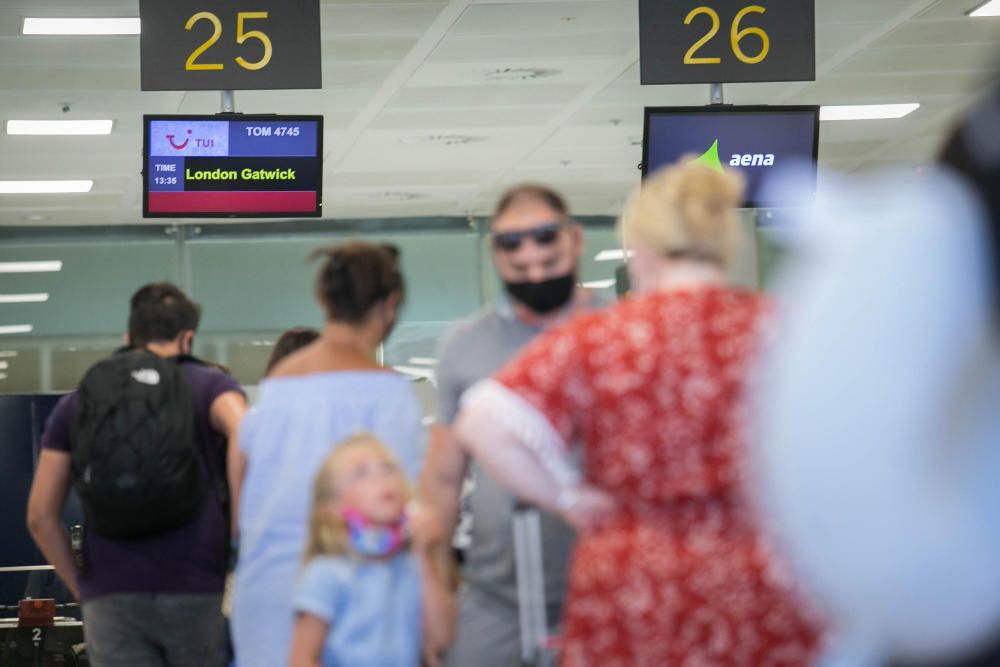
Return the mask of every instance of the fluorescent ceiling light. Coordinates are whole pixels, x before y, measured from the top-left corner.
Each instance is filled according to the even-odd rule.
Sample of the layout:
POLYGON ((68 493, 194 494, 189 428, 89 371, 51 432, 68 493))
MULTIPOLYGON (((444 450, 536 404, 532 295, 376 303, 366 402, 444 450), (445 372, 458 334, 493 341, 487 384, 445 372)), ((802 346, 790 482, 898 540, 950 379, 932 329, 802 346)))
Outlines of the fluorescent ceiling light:
POLYGON ((582 287, 593 289, 603 289, 613 287, 616 283, 616 279, 606 279, 604 280, 599 280, 589 281, 581 283, 582 287))
POLYGON ((57 180, 35 181, 16 181, 0 180, 0 194, 52 194, 85 193, 89 192, 93 185, 93 180, 57 180))
POLYGON ((47 272, 56 272, 61 271, 63 262, 55 259, 51 261, 34 261, 12 262, 0 262, 0 273, 24 273, 47 272))
POLYGON ((4 380, 8 377, 6 373, 0 373, 0 380, 4 380))
POLYGON ((9 351, 0 351, 0 358, 9 358, 18 357, 18 353, 15 351, 7 350, 9 351))
POLYGON ((33 330, 33 326, 29 324, 25 324, 23 325, 0 325, 0 335, 7 334, 12 334, 29 333, 33 330))
POLYGON ((26 293, 24 294, 0 294, 0 304, 27 303, 36 303, 49 301, 49 293, 26 293))
POLYGON ((894 119, 905 117, 920 107, 920 103, 905 103, 903 104, 844 105, 822 106, 820 113, 820 121, 826 121, 871 120, 894 119))
POLYGON ((113 120, 8 120, 6 126, 7 135, 107 135, 112 132, 113 120))
POLYGON ((0 361, 0 370, 7 370, 9 367, 9 363, 6 361, 0 361))
POLYGON ((140 35, 140 18, 32 18, 28 17, 23 20, 22 34, 27 35, 140 35))
MULTIPOLYGON (((625 259, 626 255, 625 251, 620 249, 611 249, 607 250, 604 250, 598 253, 595 257, 595 261, 613 261, 625 259)), ((634 251, 628 251, 628 257, 634 256, 634 251)))
POLYGON ((1000 0, 990 0, 967 13, 969 16, 977 18, 984 17, 996 17, 1000 16, 1000 0))
POLYGON ((438 361, 436 358, 413 357, 409 359, 409 363, 415 365, 431 366, 436 365, 438 361))

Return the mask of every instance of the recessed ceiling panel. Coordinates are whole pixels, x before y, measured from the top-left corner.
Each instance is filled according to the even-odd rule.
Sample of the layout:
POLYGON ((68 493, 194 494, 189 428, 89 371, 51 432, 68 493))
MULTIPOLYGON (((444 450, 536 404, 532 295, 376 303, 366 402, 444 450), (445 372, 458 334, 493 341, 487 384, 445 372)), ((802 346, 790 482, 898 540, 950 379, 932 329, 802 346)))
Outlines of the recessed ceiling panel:
POLYGON ((494 61, 458 62, 428 62, 422 65, 408 81, 408 87, 451 86, 525 86, 544 87, 574 83, 585 85, 591 81, 595 72, 609 67, 610 60, 594 58, 569 60, 526 60, 518 58, 506 58, 494 61))
POLYGON ((529 127, 544 124, 554 117, 562 109, 557 104, 552 106, 496 109, 481 109, 471 113, 467 110, 436 109, 432 110, 387 110, 378 115, 371 125, 372 129, 432 129, 447 131, 481 128, 529 127))
MULTIPOLYGON (((919 47, 943 45, 980 44, 1000 45, 1000 23, 996 19, 974 20, 964 17, 953 21, 917 21, 905 23, 877 41, 873 46, 878 47, 919 47)), ((996 55, 1000 58, 1000 50, 996 55)))
POLYGON ((520 35, 531 34, 551 36, 607 30, 637 30, 638 14, 637 3, 617 0, 604 1, 500 3, 494 4, 475 4, 468 9, 454 28, 453 33, 460 36, 483 34, 488 35, 509 34, 520 35))
POLYGON ((554 33, 541 40, 537 35, 503 35, 447 36, 429 57, 429 61, 466 61, 503 60, 515 57, 523 59, 550 59, 612 57, 626 54, 635 47, 635 29, 628 30, 554 33))
POLYGON ((432 23, 445 5, 444 3, 423 3, 419 4, 403 3, 390 6, 374 2, 337 4, 324 3, 321 7, 321 34, 325 40, 338 35, 356 36, 361 35, 421 35, 432 23))
POLYGON ((500 86, 484 85, 459 87, 451 86, 435 86, 406 88, 398 92, 388 105, 389 109, 468 108, 472 114, 477 108, 492 107, 528 107, 542 105, 565 104, 571 101, 585 86, 570 84, 554 84, 547 86, 519 85, 500 86))
POLYGON ((932 72, 989 71, 996 66, 997 47, 993 44, 976 44, 974 45, 932 46, 889 48, 872 48, 863 50, 835 70, 832 74, 877 74, 932 72))

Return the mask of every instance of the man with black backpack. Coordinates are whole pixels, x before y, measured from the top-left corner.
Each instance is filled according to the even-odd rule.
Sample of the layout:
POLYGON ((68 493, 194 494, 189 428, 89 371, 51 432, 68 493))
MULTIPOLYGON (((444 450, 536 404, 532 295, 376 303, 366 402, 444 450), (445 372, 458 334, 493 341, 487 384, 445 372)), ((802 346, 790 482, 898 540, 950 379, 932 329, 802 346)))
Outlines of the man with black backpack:
POLYGON ((173 284, 158 283, 144 286, 131 297, 126 347, 90 368, 77 390, 60 400, 47 425, 29 501, 27 526, 43 554, 81 603, 89 660, 97 667, 193 666, 206 664, 218 649, 228 536, 228 493, 225 486, 227 452, 234 448, 238 425, 246 410, 246 398, 231 376, 190 356, 201 309, 173 284), (82 567, 77 565, 61 515, 71 484, 81 498, 86 516, 82 567))

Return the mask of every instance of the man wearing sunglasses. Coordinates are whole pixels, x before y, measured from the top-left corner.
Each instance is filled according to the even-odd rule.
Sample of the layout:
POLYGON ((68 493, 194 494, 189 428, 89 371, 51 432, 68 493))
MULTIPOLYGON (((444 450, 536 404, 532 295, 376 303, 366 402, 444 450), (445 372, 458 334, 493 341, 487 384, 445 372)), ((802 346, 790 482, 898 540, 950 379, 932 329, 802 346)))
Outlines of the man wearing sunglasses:
MULTIPOLYGON (((583 229, 569 218, 567 207, 559 194, 542 185, 521 185, 506 192, 497 205, 490 236, 493 260, 506 294, 471 321, 452 329, 440 349, 436 374, 439 399, 439 421, 433 428, 420 490, 451 526, 457 526, 461 507, 471 516, 470 541, 464 549, 462 576, 465 586, 461 597, 456 641, 446 657, 446 667, 509 667, 519 662, 520 641, 513 533, 514 498, 474 464, 450 435, 450 426, 457 413, 462 393, 481 379, 488 378, 545 328, 563 321, 579 310, 602 305, 593 293, 577 285, 577 270, 583 251, 583 229), (472 491, 461 500, 465 478, 471 477, 472 491)), ((566 575, 573 534, 559 519, 543 514, 541 531, 547 616, 552 630, 558 622, 566 587, 566 575)))

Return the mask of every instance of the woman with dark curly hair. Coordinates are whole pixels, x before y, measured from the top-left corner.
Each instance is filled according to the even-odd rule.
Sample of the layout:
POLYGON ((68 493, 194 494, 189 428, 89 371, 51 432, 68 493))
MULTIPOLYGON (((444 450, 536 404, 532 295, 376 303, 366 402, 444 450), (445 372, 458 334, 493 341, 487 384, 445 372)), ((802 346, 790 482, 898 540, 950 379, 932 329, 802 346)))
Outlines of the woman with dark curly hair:
POLYGON ((316 340, 279 361, 261 384, 258 401, 242 425, 240 443, 246 462, 239 507, 240 556, 236 571, 232 624, 237 663, 242 667, 286 665, 292 636, 294 584, 305 547, 312 480, 334 445, 360 432, 373 433, 390 449, 411 481, 415 480, 422 457, 421 412, 407 379, 378 363, 375 352, 394 327, 404 295, 404 281, 398 265, 398 252, 390 247, 356 242, 321 250, 317 255, 324 261, 316 282, 316 298, 326 314, 326 324, 316 340))

